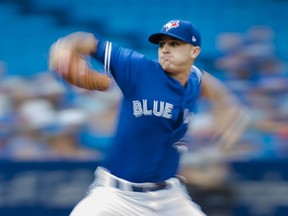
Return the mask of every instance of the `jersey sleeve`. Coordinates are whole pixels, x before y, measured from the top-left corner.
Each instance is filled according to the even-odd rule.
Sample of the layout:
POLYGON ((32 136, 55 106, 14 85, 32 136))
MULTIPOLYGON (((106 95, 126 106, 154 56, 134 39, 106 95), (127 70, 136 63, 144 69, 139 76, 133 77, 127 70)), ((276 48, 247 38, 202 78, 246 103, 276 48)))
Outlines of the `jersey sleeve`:
POLYGON ((99 40, 97 47, 97 52, 93 56, 98 60, 103 63, 105 72, 109 76, 113 76, 113 77, 117 84, 124 94, 128 94, 133 87, 136 81, 139 76, 138 75, 141 71, 141 66, 145 60, 144 55, 141 54, 131 49, 123 48, 114 43, 107 41, 103 40, 99 40))
POLYGON ((191 71, 192 69, 192 73, 196 73, 195 74, 197 77, 199 81, 199 85, 201 83, 203 75, 203 71, 194 65, 193 64, 191 71))

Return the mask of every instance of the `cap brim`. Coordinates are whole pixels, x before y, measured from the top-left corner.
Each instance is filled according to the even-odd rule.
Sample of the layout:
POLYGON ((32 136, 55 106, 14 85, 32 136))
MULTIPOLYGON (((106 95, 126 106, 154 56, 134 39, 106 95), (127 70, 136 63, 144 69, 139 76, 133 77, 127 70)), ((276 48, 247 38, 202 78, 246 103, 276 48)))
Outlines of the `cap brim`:
POLYGON ((150 35, 148 39, 151 43, 155 44, 159 44, 159 42, 163 37, 164 36, 169 36, 188 43, 191 43, 189 42, 184 39, 173 34, 165 33, 156 33, 151 35, 150 35))

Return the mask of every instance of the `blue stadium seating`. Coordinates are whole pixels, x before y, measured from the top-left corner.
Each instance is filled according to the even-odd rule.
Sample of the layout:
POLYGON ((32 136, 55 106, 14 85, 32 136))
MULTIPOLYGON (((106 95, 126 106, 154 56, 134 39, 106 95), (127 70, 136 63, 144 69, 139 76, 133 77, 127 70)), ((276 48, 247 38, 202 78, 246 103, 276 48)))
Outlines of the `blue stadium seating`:
POLYGON ((103 1, 97 0, 33 0, 19 1, 15 0, 7 1, 0 0, 0 26, 2 27, 0 37, 0 59, 8 62, 9 73, 33 73, 47 69, 46 60, 49 47, 54 40, 58 37, 77 30, 85 30, 99 33, 111 40, 118 42, 122 45, 133 46, 140 51, 150 55, 152 46, 148 43, 146 39, 150 32, 158 31, 161 26, 168 20, 176 18, 191 20, 202 32, 203 42, 203 56, 213 56, 218 53, 214 43, 218 33, 233 31, 243 33, 253 25, 269 25, 275 32, 275 42, 278 52, 282 57, 287 59, 288 36, 287 21, 288 15, 287 11, 288 7, 288 1, 258 0, 251 0, 237 1, 221 0, 217 1, 211 0, 204 1, 198 0, 191 1, 187 0, 181 0, 177 2, 170 0, 163 1, 147 0, 134 1, 130 0, 119 1, 115 0, 107 0, 103 1))

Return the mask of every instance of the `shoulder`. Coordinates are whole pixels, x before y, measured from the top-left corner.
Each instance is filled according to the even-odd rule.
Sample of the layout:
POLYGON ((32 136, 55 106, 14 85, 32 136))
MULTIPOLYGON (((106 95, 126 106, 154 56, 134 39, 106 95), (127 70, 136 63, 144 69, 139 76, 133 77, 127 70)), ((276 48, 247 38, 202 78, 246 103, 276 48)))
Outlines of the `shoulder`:
POLYGON ((198 79, 200 83, 201 82, 204 72, 203 70, 194 65, 192 65, 191 72, 191 76, 195 76, 195 74, 198 79))
POLYGON ((194 73, 200 78, 203 76, 204 72, 203 70, 198 67, 194 65, 192 65, 191 72, 194 73))

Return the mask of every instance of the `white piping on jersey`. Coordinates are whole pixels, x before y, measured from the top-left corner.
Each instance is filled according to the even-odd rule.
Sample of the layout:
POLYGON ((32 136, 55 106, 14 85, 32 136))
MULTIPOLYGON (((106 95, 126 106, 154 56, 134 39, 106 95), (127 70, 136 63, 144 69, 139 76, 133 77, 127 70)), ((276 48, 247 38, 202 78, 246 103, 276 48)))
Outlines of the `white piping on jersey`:
POLYGON ((112 43, 107 41, 106 44, 105 52, 104 63, 104 68, 106 75, 110 76, 111 75, 110 70, 110 63, 111 55, 112 47, 112 43))
POLYGON ((203 74, 199 68, 193 65, 192 64, 192 69, 196 74, 199 80, 199 84, 201 82, 203 74))

